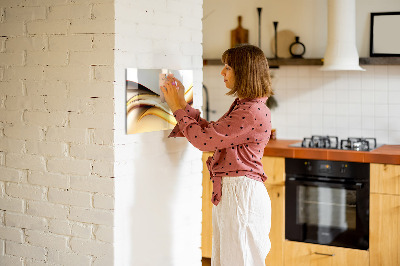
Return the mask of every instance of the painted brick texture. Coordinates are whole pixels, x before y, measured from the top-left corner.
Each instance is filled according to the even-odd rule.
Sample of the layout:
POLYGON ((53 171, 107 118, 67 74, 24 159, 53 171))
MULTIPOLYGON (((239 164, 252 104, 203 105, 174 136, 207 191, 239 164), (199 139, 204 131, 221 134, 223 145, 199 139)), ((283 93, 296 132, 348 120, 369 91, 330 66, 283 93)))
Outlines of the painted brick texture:
POLYGON ((168 139, 168 131, 125 136, 125 69, 129 67, 150 68, 194 69, 195 108, 202 107, 202 0, 136 0, 1 0, 0 5, 0 247, 0 265, 174 265, 201 265, 201 152, 191 147, 185 139, 168 139))
MULTIPOLYGON (((202 0, 158 0, 154 1, 140 0, 135 1, 125 0, 117 0, 115 4, 115 85, 114 89, 115 105, 114 129, 115 155, 114 173, 115 177, 115 208, 114 221, 115 265, 201 265, 201 188, 202 175, 201 152, 192 147, 186 139, 167 139, 169 131, 150 132, 145 134, 125 135, 125 72, 126 68, 147 68, 192 69, 194 73, 194 104, 197 109, 202 105, 202 59, 202 21, 202 0)), ((100 204, 105 199, 99 196, 95 198, 94 204, 100 204)))
POLYGON ((65 0, 1 0, 0 5, 0 102, 0 265, 112 265, 113 255, 114 179, 113 167, 114 161, 113 137, 114 95, 114 0, 85 0, 81 1, 65 0))

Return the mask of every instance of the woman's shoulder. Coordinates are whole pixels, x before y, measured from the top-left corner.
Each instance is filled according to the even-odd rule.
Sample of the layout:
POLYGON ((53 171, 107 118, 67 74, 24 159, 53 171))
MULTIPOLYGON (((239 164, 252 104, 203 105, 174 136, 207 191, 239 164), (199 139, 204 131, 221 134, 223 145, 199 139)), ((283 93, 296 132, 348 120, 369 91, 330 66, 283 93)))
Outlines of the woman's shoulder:
POLYGON ((266 104, 267 97, 262 98, 248 99, 247 101, 243 101, 240 105, 239 103, 239 108, 243 110, 247 110, 251 112, 264 111, 269 111, 269 109, 266 104))

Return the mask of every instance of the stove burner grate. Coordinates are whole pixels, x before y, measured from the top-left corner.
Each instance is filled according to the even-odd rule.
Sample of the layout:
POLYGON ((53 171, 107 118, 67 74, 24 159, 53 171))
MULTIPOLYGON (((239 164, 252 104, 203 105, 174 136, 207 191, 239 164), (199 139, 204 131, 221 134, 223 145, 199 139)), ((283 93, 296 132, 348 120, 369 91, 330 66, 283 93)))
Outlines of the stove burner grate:
POLYGON ((301 143, 301 147, 308 148, 315 148, 338 149, 347 150, 364 151, 369 151, 377 148, 376 138, 349 137, 349 138, 340 140, 340 146, 339 141, 337 136, 332 136, 314 135, 311 137, 305 137, 301 143))
POLYGON ((341 140, 341 149, 348 150, 364 151, 368 151, 372 149, 375 149, 377 146, 376 138, 347 138, 349 139, 345 139, 341 140))
POLYGON ((322 136, 314 135, 310 138, 304 138, 301 145, 302 147, 315 148, 327 148, 338 149, 338 137, 334 136, 322 136))

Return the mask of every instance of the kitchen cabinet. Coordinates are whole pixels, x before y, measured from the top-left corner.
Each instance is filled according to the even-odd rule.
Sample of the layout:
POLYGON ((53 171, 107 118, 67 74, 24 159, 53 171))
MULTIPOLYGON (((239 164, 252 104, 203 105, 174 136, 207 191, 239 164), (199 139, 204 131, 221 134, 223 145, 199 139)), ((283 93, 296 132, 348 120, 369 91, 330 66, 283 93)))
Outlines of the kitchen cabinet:
POLYGON ((212 252, 212 207, 213 205, 211 201, 212 191, 212 183, 210 180, 210 175, 206 163, 208 157, 214 154, 211 152, 204 152, 202 156, 203 166, 203 179, 202 184, 203 188, 202 197, 202 233, 201 237, 202 247, 202 257, 211 258, 212 252))
MULTIPOLYGON (((266 265, 333 265, 368 265, 372 266, 385 265, 400 265, 400 165, 370 163, 370 244, 369 251, 298 242, 285 240, 285 157, 264 156, 262 162, 268 178, 265 184, 271 199, 272 209, 272 216, 270 238, 272 245, 271 249, 266 259, 266 265)), ((202 209, 203 213, 202 232, 202 256, 210 259, 212 251, 212 204, 210 200, 212 193, 212 184, 209 179, 209 173, 205 163, 208 157, 212 156, 212 152, 204 152, 203 157, 203 204, 202 209)))
POLYGON ((267 189, 271 202, 271 228, 269 236, 271 243, 271 249, 266 258, 266 266, 279 265, 283 265, 283 258, 285 227, 285 190, 284 183, 285 185, 285 159, 282 157, 270 157, 264 156, 262 159, 263 168, 268 178, 264 183, 267 189))
MULTIPOLYGON (((272 216, 270 238, 272 246, 270 251, 266 259, 266 265, 283 265, 283 254, 284 232, 284 182, 285 178, 284 173, 284 157, 263 157, 262 161, 264 168, 264 170, 268 178, 265 184, 266 187, 271 200, 272 210, 272 216)), ((206 165, 206 161, 209 156, 213 156, 211 152, 204 152, 202 157, 203 163, 203 183, 202 206, 202 211, 203 215, 202 220, 202 257, 210 258, 212 254, 212 205, 211 201, 212 189, 212 184, 210 181, 210 176, 206 165)))
POLYGON ((382 164, 378 164, 370 163, 370 189, 371 193, 389 194, 394 195, 400 195, 400 165, 382 164))
POLYGON ((369 265, 369 255, 368 251, 353 249, 338 247, 321 245, 298 242, 290 241, 286 240, 284 244, 285 259, 283 264, 286 266, 315 266, 319 265, 328 266, 346 265, 357 266, 362 266, 369 265))
POLYGON ((371 172, 370 177, 371 181, 370 210, 370 266, 381 265, 400 265, 400 184, 400 165, 378 164, 371 164, 370 167, 371 172))

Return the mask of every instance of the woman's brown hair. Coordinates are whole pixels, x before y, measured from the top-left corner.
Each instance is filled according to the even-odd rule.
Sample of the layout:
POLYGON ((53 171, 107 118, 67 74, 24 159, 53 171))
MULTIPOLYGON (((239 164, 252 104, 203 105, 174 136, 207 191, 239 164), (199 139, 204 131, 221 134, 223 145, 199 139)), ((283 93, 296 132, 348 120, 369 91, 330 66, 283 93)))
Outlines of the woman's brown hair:
POLYGON ((252 99, 262 97, 268 97, 274 94, 271 87, 271 80, 269 70, 268 62, 262 50, 255 46, 246 44, 231 48, 225 51, 222 56, 222 62, 233 69, 235 77, 235 83, 234 88, 229 91, 226 95, 233 95, 242 98, 250 98, 252 99))

